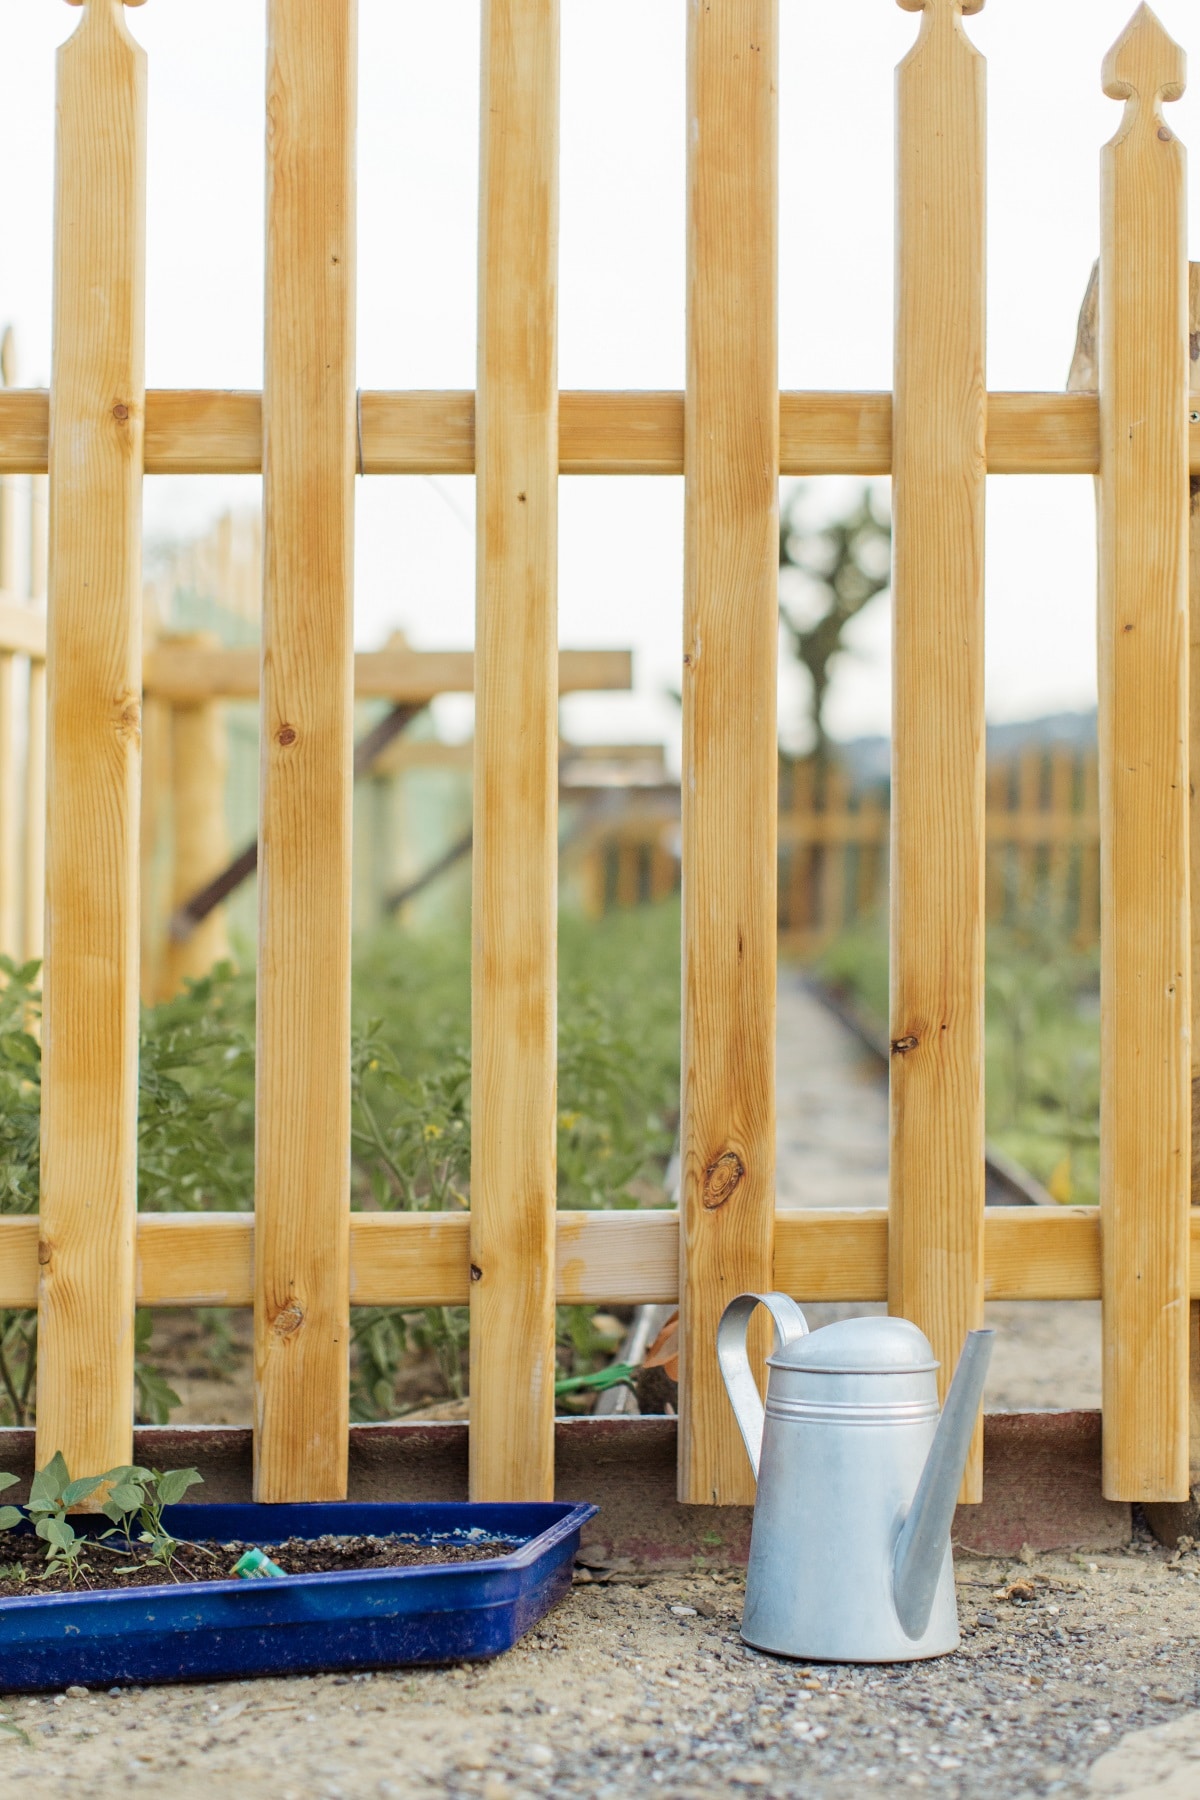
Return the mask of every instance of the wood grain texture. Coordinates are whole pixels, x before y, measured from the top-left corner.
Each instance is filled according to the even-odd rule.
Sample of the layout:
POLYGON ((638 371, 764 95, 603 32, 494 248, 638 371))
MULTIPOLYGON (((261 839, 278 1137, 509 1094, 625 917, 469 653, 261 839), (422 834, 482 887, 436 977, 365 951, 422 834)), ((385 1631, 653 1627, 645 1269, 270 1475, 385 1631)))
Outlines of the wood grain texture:
MULTIPOLYGON (((254 648, 185 649, 163 642, 148 650, 144 665, 144 691, 149 696, 179 704, 194 704, 209 698, 255 698, 260 691, 260 655, 254 648)), ((354 686, 356 699, 387 698, 395 704, 427 701, 447 692, 471 692, 474 685, 474 657, 471 651, 417 651, 397 648, 360 653, 354 657, 354 686)), ((625 649, 563 650, 558 653, 559 692, 626 690, 632 686, 632 655, 625 649)), ((0 606, 0 644, 4 641, 6 614, 0 606)))
MULTIPOLYGON (((983 584, 986 391, 984 366, 985 64, 966 36, 956 0, 929 0, 922 11, 918 40, 897 70, 897 276, 893 440, 893 741, 891 888, 891 1102, 889 1309, 919 1324, 935 1348, 943 1397, 968 1330, 982 1325, 984 1180, 983 1045, 984 805, 983 584)), ((981 1499, 982 1431, 976 1431, 959 1499, 981 1499)), ((921 0, 900 0, 911 11, 921 0)))
POLYGON ((89 0, 81 22, 58 52, 53 335, 49 454, 48 744, 37 1455, 41 1465, 60 1449, 73 1470, 101 1471, 132 1455, 138 1014, 138 899, 146 61, 126 26, 121 0, 89 0))
POLYGON ((559 0, 484 0, 482 42, 477 449, 477 574, 473 884, 471 1253, 470 1490, 473 1500, 539 1500, 553 1497, 555 1332, 557 776, 557 327, 559 0))
POLYGON ((1103 1480, 1106 1497, 1132 1501, 1180 1500, 1188 1493, 1188 1209, 1190 1198, 1190 932, 1188 880, 1187 299, 1184 151, 1163 119, 1160 102, 1182 92, 1185 59, 1144 5, 1104 60, 1103 91, 1127 102, 1120 128, 1101 153, 1101 243, 1099 288, 1100 472, 1098 486, 1099 724, 1101 835, 1101 1210, 1103 1222, 1103 1480))
MULTIPOLYGON (((670 1304, 678 1301, 678 1211, 648 1212, 561 1212, 557 1215, 556 1294, 560 1304, 670 1304)), ((423 1307, 466 1304, 470 1289, 470 1220, 464 1212, 439 1214, 352 1214, 350 1221, 351 1300, 354 1305, 423 1307)), ((1097 1300, 1102 1295, 1099 1209, 1072 1207, 994 1207, 985 1212, 985 1291, 987 1300, 1097 1300)), ((254 1227, 252 1214, 142 1214, 137 1221, 137 1303, 157 1307, 252 1304, 254 1227)), ((772 1286, 806 1302, 875 1303, 886 1299, 888 1215, 884 1209, 778 1211, 772 1286)), ((36 1301, 38 1220, 20 1216, 0 1218, 0 1307, 29 1307, 36 1301)), ((1189 1217, 1190 1297, 1200 1299, 1200 1207, 1189 1217)))
POLYGON ((353 484, 357 458, 354 356, 356 0, 268 0, 265 380, 263 407, 263 601, 259 903, 255 1310, 255 1498, 262 1502, 343 1498, 348 1455, 351 812, 353 677, 353 484))
POLYGON ((692 0, 688 6, 687 345, 685 473, 682 806, 684 919, 679 1497, 687 1503, 724 1504, 752 1502, 755 1490, 715 1358, 715 1330, 726 1303, 741 1291, 766 1289, 772 1272, 775 1168, 775 1034, 779 407, 777 401, 777 0, 731 0, 720 8, 692 0))
MULTIPOLYGON (((559 396, 560 473, 680 475, 683 471, 683 395, 677 391, 613 391, 563 391, 559 396)), ((149 390, 146 405, 146 469, 148 473, 257 473, 261 467, 261 400, 258 392, 223 390, 149 390)), ((360 396, 363 474, 471 474, 474 470, 474 394, 468 390, 395 392, 364 390, 360 396)), ((780 474, 882 475, 890 471, 892 399, 888 392, 784 391, 780 396, 780 474)), ((988 471, 994 474, 1096 473, 1099 465, 1099 406, 1094 392, 997 392, 989 394, 986 448, 988 471)), ((0 473, 45 471, 49 399, 43 390, 0 390, 0 473)), ((1200 425, 1191 423, 1189 456, 1192 473, 1200 473, 1200 425)))

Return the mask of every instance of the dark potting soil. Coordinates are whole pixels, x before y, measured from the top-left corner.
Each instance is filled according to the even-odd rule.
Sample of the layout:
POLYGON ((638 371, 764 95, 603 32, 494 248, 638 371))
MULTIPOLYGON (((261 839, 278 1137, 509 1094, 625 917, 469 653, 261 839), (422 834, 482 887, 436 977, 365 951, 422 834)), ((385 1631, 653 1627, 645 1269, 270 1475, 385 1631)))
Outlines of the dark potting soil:
MULTIPOLYGON (((191 1583, 232 1578, 234 1564, 252 1545, 240 1542, 180 1543, 170 1569, 147 1562, 144 1547, 136 1545, 131 1553, 118 1543, 113 1547, 91 1544, 84 1550, 80 1569, 72 1585, 61 1567, 46 1575, 45 1544, 29 1533, 0 1533, 0 1598, 34 1596, 53 1593, 191 1583)), ((346 1537, 294 1538, 278 1546, 261 1546, 286 1575, 453 1563, 471 1563, 511 1554, 518 1546, 509 1540, 445 1540, 436 1542, 395 1535, 346 1537)))

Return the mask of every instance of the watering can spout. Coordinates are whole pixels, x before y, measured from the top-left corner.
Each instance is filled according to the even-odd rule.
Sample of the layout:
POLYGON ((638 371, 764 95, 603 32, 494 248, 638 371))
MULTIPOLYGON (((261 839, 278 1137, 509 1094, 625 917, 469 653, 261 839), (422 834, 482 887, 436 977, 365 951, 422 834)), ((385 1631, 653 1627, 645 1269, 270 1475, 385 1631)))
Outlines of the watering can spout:
POLYGON ((907 1636, 919 1638, 928 1624, 949 1537, 954 1510, 990 1360, 994 1336, 993 1330, 976 1330, 968 1334, 914 1500, 901 1529, 894 1554, 893 1580, 896 1614, 907 1636))

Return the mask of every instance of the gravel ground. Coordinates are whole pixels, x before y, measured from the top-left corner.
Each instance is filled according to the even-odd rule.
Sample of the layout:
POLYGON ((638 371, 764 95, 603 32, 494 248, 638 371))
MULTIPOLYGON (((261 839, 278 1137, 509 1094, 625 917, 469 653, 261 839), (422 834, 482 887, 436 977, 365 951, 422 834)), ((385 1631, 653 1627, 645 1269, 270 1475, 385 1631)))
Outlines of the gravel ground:
POLYGON ((31 1739, 0 1738, 0 1790, 34 1800, 166 1793, 181 1800, 269 1793, 272 1800, 392 1800, 439 1795, 455 1800, 623 1800, 630 1794, 690 1798, 734 1794, 839 1800, 911 1789, 967 1800, 1056 1795, 1075 1800, 1101 1792, 1175 1799, 1200 1792, 1200 1736, 1185 1722, 1199 1705, 1200 1557, 1190 1550, 1178 1558, 1146 1540, 1117 1555, 1030 1557, 1012 1562, 963 1557, 957 1566, 964 1641, 960 1654, 933 1663, 876 1667, 804 1667, 750 1651, 739 1641, 740 1577, 704 1575, 584 1584, 510 1654, 490 1664, 337 1678, 270 1680, 140 1691, 8 1698, 1 1711, 31 1739), (1144 1785, 1136 1773, 1181 1767, 1196 1784, 1144 1785), (1120 1743, 1118 1758, 1101 1763, 1091 1787, 1088 1768, 1120 1743))

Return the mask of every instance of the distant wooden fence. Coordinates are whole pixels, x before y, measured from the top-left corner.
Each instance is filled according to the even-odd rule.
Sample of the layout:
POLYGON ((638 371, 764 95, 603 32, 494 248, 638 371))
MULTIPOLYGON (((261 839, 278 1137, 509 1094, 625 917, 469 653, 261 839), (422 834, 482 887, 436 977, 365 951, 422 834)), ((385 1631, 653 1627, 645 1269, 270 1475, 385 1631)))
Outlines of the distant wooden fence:
MULTIPOLYGON (((144 391, 145 61, 117 0, 90 0, 59 56, 53 357, 50 392, 0 390, 0 473, 50 473, 44 1113, 41 1220, 0 1219, 0 1305, 39 1307, 38 1455, 62 1449, 78 1473, 131 1456, 134 1305, 254 1304, 256 1491, 261 1500, 333 1499, 346 1488, 350 1304, 471 1305, 471 1491, 479 1498, 540 1498, 553 1490, 555 1303, 680 1300, 679 1493, 693 1503, 746 1502, 753 1487, 714 1358, 715 1324, 732 1294, 778 1287, 809 1299, 883 1299, 929 1332, 946 1379, 986 1297, 1103 1298, 1105 1492, 1123 1500, 1183 1498, 1189 1485, 1189 1295, 1200 1292, 1189 1192, 1188 476, 1200 470, 1200 429, 1189 423, 1184 157, 1160 105, 1182 90, 1183 54, 1143 7, 1105 60, 1103 87, 1126 106, 1101 154, 1098 393, 987 393, 984 345, 984 63, 960 19, 979 0, 924 0, 917 40, 899 68, 894 392, 779 394, 777 363, 777 9, 775 0, 720 0, 688 8, 687 369, 685 393, 557 393, 558 0, 484 0, 478 362, 475 393, 358 393, 354 366, 354 0, 268 0, 265 364, 263 393, 144 391), (685 474, 682 823, 685 972, 680 1212, 555 1215, 556 505, 559 472, 685 474), (349 1215, 349 1008, 353 491, 355 474, 474 471, 478 520, 472 1165, 470 1215, 349 1215), (262 471, 264 508, 257 1161, 254 1217, 137 1216, 138 838, 141 672, 140 494, 143 472, 262 471), (982 1044, 985 860, 983 529, 986 473, 1096 473, 1099 516, 1103 1217, 1064 1207, 985 1217, 982 1044), (890 1213, 776 1214, 774 1089, 778 475, 891 473, 893 480, 892 1113, 890 1213)), ((978 1438, 963 1497, 981 1495, 978 1438)))
MULTIPOLYGON (((1097 754, 1060 745, 1044 750, 1030 747, 1013 757, 988 763, 986 800, 985 913, 988 921, 1040 928, 1045 935, 1084 947, 1099 940, 1100 825, 1097 754)), ((796 761, 781 770, 780 813, 779 929, 781 943, 805 956, 816 954, 846 929, 881 913, 887 900, 889 819, 886 789, 876 783, 853 793, 846 771, 835 761, 819 772, 810 761, 796 761)))

